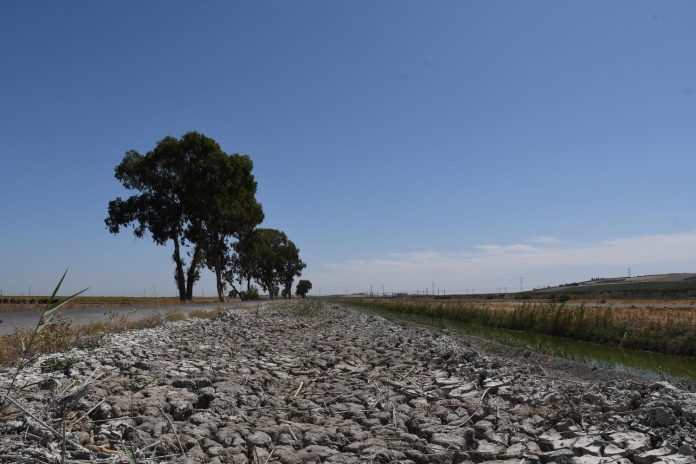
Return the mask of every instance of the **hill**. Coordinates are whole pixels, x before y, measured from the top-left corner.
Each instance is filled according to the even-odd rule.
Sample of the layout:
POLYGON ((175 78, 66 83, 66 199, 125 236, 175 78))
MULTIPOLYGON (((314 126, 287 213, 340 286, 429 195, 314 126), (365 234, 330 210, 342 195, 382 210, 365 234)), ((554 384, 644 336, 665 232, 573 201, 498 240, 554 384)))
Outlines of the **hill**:
POLYGON ((586 281, 571 283, 535 290, 530 293, 557 293, 607 295, 638 296, 696 296, 696 273, 672 273, 629 277, 594 278, 586 281))

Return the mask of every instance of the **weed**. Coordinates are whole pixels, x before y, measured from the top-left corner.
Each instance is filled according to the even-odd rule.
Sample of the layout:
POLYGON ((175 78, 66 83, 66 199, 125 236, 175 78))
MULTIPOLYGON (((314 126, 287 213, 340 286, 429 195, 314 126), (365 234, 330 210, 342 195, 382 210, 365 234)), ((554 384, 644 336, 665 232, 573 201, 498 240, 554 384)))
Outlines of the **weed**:
POLYGON ((60 302, 56 300, 56 296, 67 274, 67 269, 60 279, 51 296, 48 300, 34 330, 29 334, 27 338, 20 334, 19 339, 19 347, 21 347, 21 352, 16 355, 19 360, 13 375, 0 403, 0 416, 4 413, 8 405, 7 398, 18 394, 22 394, 24 390, 24 386, 17 386, 17 379, 22 370, 34 361, 34 357, 36 353, 35 349, 37 344, 45 344, 60 343, 59 337, 63 334, 62 329, 69 325, 69 323, 59 318, 59 311, 64 305, 83 293, 86 289, 76 293, 60 302))
POLYGON ((212 318, 216 317, 223 312, 224 312, 224 308, 219 307, 211 310, 197 310, 189 312, 186 316, 193 318, 212 318))
POLYGON ((178 321, 185 319, 186 316, 181 312, 179 311, 173 311, 166 313, 165 318, 166 320, 171 322, 178 321))
POLYGON ((325 308, 325 302, 321 300, 311 299, 303 299, 294 309, 294 313, 301 316, 313 317, 319 315, 325 308))
POLYGON ((78 358, 67 356, 69 357, 56 357, 47 359, 41 363, 41 372, 45 373, 56 372, 62 372, 66 375, 68 375, 69 369, 80 360, 76 359, 78 358))

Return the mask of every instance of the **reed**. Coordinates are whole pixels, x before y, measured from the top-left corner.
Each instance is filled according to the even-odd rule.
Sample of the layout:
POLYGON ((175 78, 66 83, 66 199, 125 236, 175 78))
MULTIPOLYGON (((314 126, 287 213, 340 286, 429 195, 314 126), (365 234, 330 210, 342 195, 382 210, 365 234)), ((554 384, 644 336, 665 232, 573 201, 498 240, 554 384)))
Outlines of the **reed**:
POLYGON ((464 301, 421 301, 369 299, 355 300, 351 299, 349 303, 365 308, 420 315, 436 318, 453 320, 491 327, 526 331, 636 349, 683 355, 696 356, 696 318, 692 312, 637 310, 619 310, 611 308, 589 308, 584 305, 574 306, 551 303, 528 303, 512 306, 489 307, 485 305, 468 303, 464 301))

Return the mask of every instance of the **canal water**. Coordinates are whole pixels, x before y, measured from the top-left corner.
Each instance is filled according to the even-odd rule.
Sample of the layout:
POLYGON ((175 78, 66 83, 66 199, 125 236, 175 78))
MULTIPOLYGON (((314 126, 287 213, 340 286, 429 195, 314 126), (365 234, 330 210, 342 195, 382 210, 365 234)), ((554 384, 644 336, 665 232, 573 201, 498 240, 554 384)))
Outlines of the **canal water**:
POLYGON ((683 380, 691 386, 696 386, 696 357, 690 357, 627 349, 523 331, 493 328, 456 321, 383 310, 369 309, 391 320, 398 321, 408 321, 499 341, 507 345, 520 346, 552 355, 596 366, 630 373, 653 379, 683 380))

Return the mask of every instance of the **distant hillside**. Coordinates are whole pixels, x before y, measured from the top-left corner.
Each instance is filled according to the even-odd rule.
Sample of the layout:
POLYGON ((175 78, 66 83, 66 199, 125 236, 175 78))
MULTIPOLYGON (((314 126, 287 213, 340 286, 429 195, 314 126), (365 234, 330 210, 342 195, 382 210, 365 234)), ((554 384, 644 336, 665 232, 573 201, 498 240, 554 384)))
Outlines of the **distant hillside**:
POLYGON ((559 286, 534 290, 533 293, 606 294, 615 294, 619 293, 623 295, 648 296, 654 295, 665 296, 696 296, 696 273, 675 273, 669 274, 649 275, 630 277, 596 278, 587 281, 564 284, 559 286))

